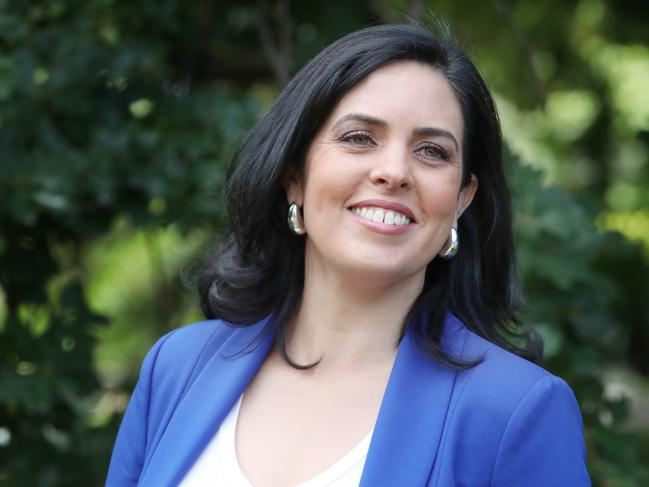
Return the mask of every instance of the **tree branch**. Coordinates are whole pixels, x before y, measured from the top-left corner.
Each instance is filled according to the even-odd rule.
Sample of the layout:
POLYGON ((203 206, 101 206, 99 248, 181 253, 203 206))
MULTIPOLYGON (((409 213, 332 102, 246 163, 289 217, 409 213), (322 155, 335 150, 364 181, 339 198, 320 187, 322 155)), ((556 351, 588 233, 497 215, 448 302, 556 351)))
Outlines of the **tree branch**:
POLYGON ((525 62, 532 77, 534 93, 539 102, 544 106, 547 96, 547 89, 533 61, 536 50, 532 44, 529 37, 523 28, 519 25, 514 17, 511 9, 505 0, 493 0, 493 3, 500 14, 504 17, 506 21, 524 52, 525 62))
POLYGON ((409 0, 408 5, 408 17, 416 22, 421 22, 424 14, 424 6, 422 0, 409 0))
POLYGON ((279 85, 283 86, 288 82, 289 76, 289 65, 292 48, 291 36, 292 26, 290 11, 289 0, 279 0, 277 5, 278 11, 279 40, 275 41, 272 34, 269 19, 271 14, 268 2, 268 0, 258 0, 257 5, 258 27, 258 36, 263 50, 271 65, 276 80, 279 85))

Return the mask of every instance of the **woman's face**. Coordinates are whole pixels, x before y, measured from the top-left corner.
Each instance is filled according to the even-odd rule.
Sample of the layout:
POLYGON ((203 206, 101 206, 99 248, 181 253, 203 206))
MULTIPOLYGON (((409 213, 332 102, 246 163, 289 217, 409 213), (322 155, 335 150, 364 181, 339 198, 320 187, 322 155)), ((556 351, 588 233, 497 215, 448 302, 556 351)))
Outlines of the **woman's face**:
POLYGON ((288 198, 302 204, 306 231, 306 271, 342 272, 353 278, 367 279, 392 284, 409 278, 423 282, 426 267, 447 241, 451 227, 471 201, 477 185, 475 177, 469 185, 461 190, 463 121, 457 100, 445 78, 430 66, 412 61, 399 61, 378 69, 359 84, 342 99, 314 139, 308 151, 303 172, 300 177, 290 181, 287 188, 288 198))

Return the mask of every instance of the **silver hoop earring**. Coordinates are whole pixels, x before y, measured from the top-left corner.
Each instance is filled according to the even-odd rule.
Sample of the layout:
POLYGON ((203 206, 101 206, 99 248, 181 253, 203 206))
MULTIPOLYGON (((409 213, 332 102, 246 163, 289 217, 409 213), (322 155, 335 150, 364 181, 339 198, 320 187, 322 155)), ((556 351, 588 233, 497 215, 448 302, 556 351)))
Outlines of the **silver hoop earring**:
POLYGON ((306 231, 302 214, 299 205, 294 201, 292 201, 289 206, 288 215, 288 219, 287 219, 289 228, 297 235, 304 235, 306 231))
POLYGON ((445 259, 449 259, 455 256, 459 248, 459 239, 457 231, 455 227, 451 227, 450 231, 450 235, 448 240, 443 249, 438 254, 441 258, 445 259))

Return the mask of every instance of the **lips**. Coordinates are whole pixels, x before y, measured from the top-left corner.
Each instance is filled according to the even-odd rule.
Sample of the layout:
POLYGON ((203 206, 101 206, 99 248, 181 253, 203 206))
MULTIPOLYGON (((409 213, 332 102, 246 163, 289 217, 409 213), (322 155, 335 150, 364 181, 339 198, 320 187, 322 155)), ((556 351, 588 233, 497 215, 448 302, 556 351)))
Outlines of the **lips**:
POLYGON ((415 216, 411 209, 404 205, 399 203, 375 199, 370 200, 365 200, 355 203, 349 209, 355 214, 364 219, 378 223, 393 225, 405 225, 416 222, 415 216))
POLYGON ((377 207, 353 207, 351 211, 362 218, 377 223, 381 223, 389 225, 406 225, 412 222, 407 216, 402 213, 377 207))

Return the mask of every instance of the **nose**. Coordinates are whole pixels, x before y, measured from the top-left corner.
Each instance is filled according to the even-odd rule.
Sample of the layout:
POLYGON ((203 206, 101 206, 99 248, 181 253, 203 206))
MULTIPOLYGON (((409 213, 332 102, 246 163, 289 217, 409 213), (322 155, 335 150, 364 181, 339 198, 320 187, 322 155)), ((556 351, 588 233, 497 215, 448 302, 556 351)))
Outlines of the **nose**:
POLYGON ((378 154, 375 164, 370 172, 370 179, 374 184, 379 185, 391 190, 400 189, 407 189, 413 186, 413 178, 407 160, 407 151, 395 149, 378 154))

